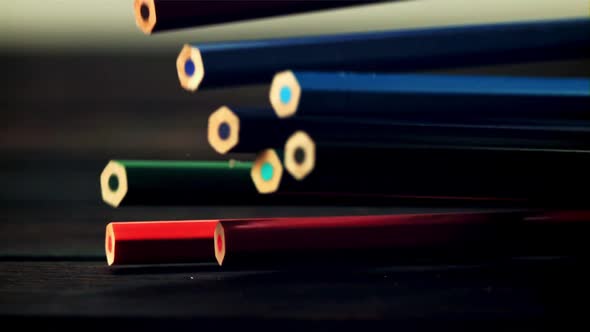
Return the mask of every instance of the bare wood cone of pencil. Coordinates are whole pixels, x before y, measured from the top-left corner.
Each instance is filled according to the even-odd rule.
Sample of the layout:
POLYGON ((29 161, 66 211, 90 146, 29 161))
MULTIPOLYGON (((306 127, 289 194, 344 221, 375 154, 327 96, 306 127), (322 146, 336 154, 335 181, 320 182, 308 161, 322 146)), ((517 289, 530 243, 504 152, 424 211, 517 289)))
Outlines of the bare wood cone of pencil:
POLYGON ((227 106, 222 106, 211 114, 208 120, 208 140, 213 149, 220 154, 224 154, 228 152, 239 143, 240 123, 239 117, 227 106))
POLYGON ((314 170, 316 162, 316 147, 312 138, 305 131, 297 131, 287 139, 284 149, 284 167, 295 179, 302 180, 314 170))
POLYGON ((181 86, 188 91, 196 91, 203 80, 205 73, 202 57, 200 52, 198 49, 187 44, 182 49, 177 58, 176 66, 177 68, 177 73, 181 86))
POLYGON ((283 167, 279 157, 274 149, 267 149, 258 153, 251 170, 251 177, 259 193, 264 194, 268 194, 276 192, 278 190, 283 174, 283 167))
POLYGON ((284 72, 277 73, 273 79, 270 90, 269 95, 270 102, 276 114, 281 118, 286 118, 295 115, 301 98, 301 87, 292 71, 282 71, 284 72))

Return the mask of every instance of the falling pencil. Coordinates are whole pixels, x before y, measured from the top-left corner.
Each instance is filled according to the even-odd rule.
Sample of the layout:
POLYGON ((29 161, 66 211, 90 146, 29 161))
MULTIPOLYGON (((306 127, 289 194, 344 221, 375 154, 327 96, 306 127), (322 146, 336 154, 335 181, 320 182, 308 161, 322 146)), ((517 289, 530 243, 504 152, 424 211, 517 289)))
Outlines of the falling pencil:
POLYGON ((460 123, 461 119, 445 119, 442 115, 437 119, 409 119, 405 121, 391 121, 384 119, 371 119, 370 117, 322 116, 314 117, 298 116, 285 121, 277 117, 268 109, 251 109, 231 108, 224 106, 210 114, 208 125, 208 141, 215 151, 224 154, 232 152, 255 153, 266 148, 281 148, 289 136, 295 131, 306 131, 319 143, 373 148, 378 147, 409 147, 413 146, 448 147, 508 148, 531 149, 557 149, 580 150, 590 149, 590 131, 581 123, 561 122, 538 124, 540 123, 519 124, 515 123, 503 124, 489 123, 483 119, 473 118, 473 123, 460 123))
POLYGON ((590 36, 587 32, 590 28, 590 18, 571 19, 462 26, 439 28, 428 28, 294 38, 185 45, 177 59, 177 73, 182 87, 190 91, 203 88, 255 83, 269 83, 277 72, 285 70, 335 70, 380 72, 385 71, 404 71, 516 62, 579 58, 587 57, 590 50, 590 36))
POLYGON ((288 137, 292 131, 299 127, 297 122, 282 121, 275 116, 270 109, 237 109, 226 106, 222 106, 210 115, 208 121, 208 141, 215 151, 221 154, 225 154, 229 152, 256 153, 269 146, 279 147, 288 137))
POLYGON ((233 161, 167 161, 133 160, 113 160, 108 163, 100 177, 102 197, 105 202, 114 207, 125 205, 189 205, 246 203, 255 201, 258 195, 250 180, 249 175, 252 166, 252 162, 233 161))
POLYGON ((260 18, 298 13, 372 3, 387 1, 388 0, 348 0, 314 1, 288 0, 273 1, 257 0, 252 1, 236 0, 225 0, 221 1, 209 0, 135 0, 134 7, 134 12, 137 26, 146 34, 184 28, 196 27, 206 25, 223 23, 260 18))

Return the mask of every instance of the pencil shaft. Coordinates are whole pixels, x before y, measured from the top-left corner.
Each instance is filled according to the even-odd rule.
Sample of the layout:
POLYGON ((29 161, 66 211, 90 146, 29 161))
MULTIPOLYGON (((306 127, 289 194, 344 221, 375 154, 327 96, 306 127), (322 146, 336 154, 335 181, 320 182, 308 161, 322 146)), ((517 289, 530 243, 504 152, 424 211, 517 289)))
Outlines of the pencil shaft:
POLYGON ((202 59, 202 68, 195 75, 202 75, 201 79, 188 85, 183 84, 183 66, 178 66, 181 82, 188 90, 225 85, 269 82, 277 71, 288 69, 301 70, 409 71, 413 70, 528 61, 586 57, 588 54, 590 19, 574 19, 465 26, 404 30, 311 37, 203 44, 192 46, 199 52, 202 59))
MULTIPOLYGON (((111 161, 105 168, 100 178, 103 201, 114 207, 144 205, 166 206, 181 205, 199 206, 204 205, 255 205, 259 206, 278 205, 364 205, 363 201, 353 194, 315 193, 278 193, 274 195, 261 195, 252 183, 251 174, 252 163, 248 162, 171 161, 125 160, 121 161, 111 161)), ((391 204, 392 199, 384 198, 380 201, 372 198, 370 205, 386 205, 391 204)))
MULTIPOLYGON (((482 76, 399 74, 326 73, 316 72, 293 72, 293 78, 301 92, 294 109, 296 116, 315 116, 371 118, 394 120, 410 120, 428 122, 449 122, 507 124, 566 124, 575 125, 582 121, 587 124, 590 119, 589 107, 590 103, 590 79, 558 78, 539 78, 482 76)), ((279 80, 275 80, 278 86, 284 84, 279 80)), ((273 90, 278 93, 282 90, 278 87, 273 90)), ((284 88, 292 89, 288 83, 284 88)))
POLYGON ((342 261, 348 266, 360 263, 402 261, 416 258, 459 257, 484 258, 525 254, 570 253, 583 254, 584 240, 575 233, 588 228, 588 214, 573 221, 553 213, 526 211, 501 212, 448 213, 430 214, 332 217, 314 218, 295 218, 283 221, 261 220, 248 220, 228 223, 222 220, 216 228, 216 237, 221 237, 223 245, 216 248, 217 261, 223 265, 248 263, 253 264, 257 263, 279 265, 293 262, 307 264, 320 261, 324 265, 342 261))
POLYGON ((193 220, 191 221, 162 221, 140 222, 112 222, 107 225, 105 243, 106 254, 109 265, 152 264, 214 262, 214 251, 211 243, 217 220, 193 220))
MULTIPOLYGON (((254 153, 268 147, 281 149, 287 137, 297 130, 305 131, 319 144, 363 147, 459 147, 492 148, 547 149, 590 149, 590 130, 581 124, 547 123, 521 124, 514 121, 507 124, 477 118, 478 124, 462 123, 463 119, 441 117, 424 119, 407 118, 402 121, 381 120, 361 116, 366 108, 361 108, 350 117, 338 116, 297 117, 286 120, 277 117, 268 109, 232 109, 239 122, 239 137, 229 151, 254 153)), ((209 122, 211 134, 219 136, 221 121, 209 122)), ((398 111, 394 108, 386 108, 394 114, 398 111)), ((216 141, 223 141, 220 137, 216 141)))
POLYGON ((203 161, 160 161, 138 160, 121 160, 109 162, 101 177, 101 185, 104 199, 108 203, 115 206, 124 205, 178 205, 229 204, 240 201, 249 202, 257 195, 250 180, 251 163, 235 161, 225 162, 203 161))
POLYGON ((585 195, 580 195, 590 184, 590 177, 587 172, 590 162, 590 153, 586 152, 517 149, 513 150, 498 149, 400 148, 391 149, 338 147, 317 145, 315 167, 307 177, 300 182, 286 176, 281 183, 278 192, 334 192, 364 194, 378 194, 418 198, 423 197, 462 197, 466 199, 484 199, 513 200, 521 206, 538 207, 584 207, 589 203, 585 195))
MULTIPOLYGON (((386 0, 346 0, 324 1, 296 1, 285 0, 275 1, 257 0, 253 1, 233 0, 218 1, 214 0, 154 0, 156 18, 155 26, 149 32, 156 32, 214 24, 291 14, 370 3, 381 2, 386 0)), ((141 10, 135 14, 141 19, 141 10)))

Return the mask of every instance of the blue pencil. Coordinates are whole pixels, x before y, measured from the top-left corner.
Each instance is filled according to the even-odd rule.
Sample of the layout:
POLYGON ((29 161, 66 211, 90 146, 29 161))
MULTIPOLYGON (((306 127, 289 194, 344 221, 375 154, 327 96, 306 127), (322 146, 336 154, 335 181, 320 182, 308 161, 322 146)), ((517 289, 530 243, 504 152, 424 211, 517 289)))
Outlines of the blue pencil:
POLYGON ((377 74, 310 72, 297 72, 285 71, 276 75, 271 86, 269 98, 278 117, 303 116, 347 117, 358 118, 379 118, 398 121, 412 120, 441 122, 513 124, 552 124, 575 123, 579 125, 579 121, 590 120, 590 78, 538 78, 409 74, 377 74))
POLYGON ((182 87, 193 92, 199 88, 256 83, 269 83, 276 72, 288 69, 295 70, 409 71, 414 70, 516 62, 524 61, 579 58, 587 57, 590 53, 590 18, 585 18, 450 27, 401 30, 280 39, 185 45, 177 59, 177 72, 182 87))
POLYGON ((421 121, 392 121, 361 118, 299 117, 286 120, 276 117, 270 109, 244 109, 224 106, 211 113, 208 122, 208 140, 213 149, 221 154, 232 153, 255 153, 267 148, 282 148, 286 140, 293 132, 302 130, 312 135, 319 144, 347 147, 383 148, 440 147, 456 147, 476 149, 527 149, 590 150, 590 128, 581 126, 541 125, 511 125, 440 123, 421 121))

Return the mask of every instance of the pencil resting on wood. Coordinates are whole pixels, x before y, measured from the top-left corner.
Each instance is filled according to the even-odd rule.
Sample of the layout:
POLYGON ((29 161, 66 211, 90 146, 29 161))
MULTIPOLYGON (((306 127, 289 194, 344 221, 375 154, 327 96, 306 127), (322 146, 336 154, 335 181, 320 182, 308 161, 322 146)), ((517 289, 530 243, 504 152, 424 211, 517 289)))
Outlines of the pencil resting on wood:
POLYGON ((373 3, 384 2, 394 0, 336 0, 322 1, 282 0, 275 1, 263 0, 224 0, 220 1, 214 0, 134 0, 134 11, 136 23, 140 30, 147 34, 171 30, 246 20, 298 13, 373 3))
POLYGON ((367 264, 399 262, 410 262, 420 259, 434 259, 471 258, 479 259, 528 255, 565 254, 584 255, 587 244, 580 232, 589 229, 589 212, 557 213, 553 212, 516 210, 500 212, 483 211, 468 213, 407 214, 395 215, 351 216, 284 219, 280 221, 266 220, 220 221, 215 228, 214 243, 216 260, 221 265, 260 264, 277 265, 297 263, 304 264, 318 263, 322 265, 343 264, 350 267, 360 264, 367 264))
POLYGON ((158 264, 214 262, 214 251, 211 244, 215 227, 219 220, 185 220, 183 221, 144 221, 122 222, 111 222, 106 226, 105 249, 108 265, 158 264))
MULTIPOLYGON (((273 255, 275 251, 288 249, 292 252, 350 250, 362 252, 367 249, 384 248, 396 248, 431 249, 436 246, 460 247, 470 242, 493 239, 499 229, 504 229, 505 233, 513 233, 519 230, 522 222, 536 226, 528 228, 526 245, 542 247, 540 241, 548 238, 550 232, 560 231, 587 224, 590 220, 590 213, 586 211, 537 211, 514 210, 501 212, 482 211, 478 212, 357 216, 254 218, 245 219, 146 221, 111 222, 107 225, 105 235, 105 250, 108 266, 190 263, 212 263, 217 259, 222 264, 228 246, 224 231, 229 223, 236 223, 236 230, 230 226, 228 233, 232 235, 245 232, 246 237, 260 237, 263 241, 246 244, 251 252, 254 244, 262 256, 273 255), (267 235, 278 231, 278 237, 267 235)), ((235 236, 230 236, 230 257, 240 255, 241 250, 235 236)), ((581 238, 569 234, 563 241, 580 243, 581 238)))
POLYGON ((397 121, 409 120, 431 122, 448 122, 496 124, 559 124, 568 123, 580 126, 579 121, 589 122, 590 78, 546 78, 463 75, 396 74, 329 72, 299 72, 285 71, 275 75, 270 89, 269 98, 278 117, 291 117, 324 116, 336 118, 348 117, 386 119, 397 121))
POLYGON ((590 18, 518 22, 510 23, 384 31, 307 37, 185 45, 177 58, 177 72, 181 87, 193 92, 201 88, 260 83, 269 84, 276 73, 284 70, 361 71, 373 72, 426 70, 481 65, 562 59, 586 58, 590 53, 590 37, 587 32, 590 28, 590 18))

